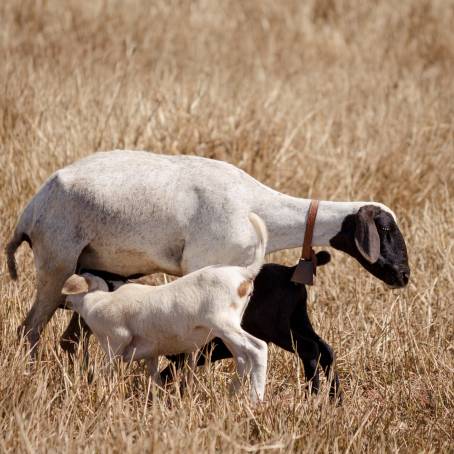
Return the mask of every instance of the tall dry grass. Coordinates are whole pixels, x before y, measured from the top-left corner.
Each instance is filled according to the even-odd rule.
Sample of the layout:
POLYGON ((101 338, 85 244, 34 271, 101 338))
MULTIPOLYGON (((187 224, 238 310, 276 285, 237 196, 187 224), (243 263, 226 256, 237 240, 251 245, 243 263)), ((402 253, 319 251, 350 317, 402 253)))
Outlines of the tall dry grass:
MULTIPOLYGON (((52 171, 98 149, 137 148, 160 152, 199 154, 232 162, 275 189, 295 195, 325 199, 374 199, 389 204, 397 213, 408 242, 412 271, 411 284, 403 291, 389 291, 351 260, 336 252, 333 263, 320 271, 318 284, 311 292, 311 314, 320 333, 336 348, 345 397, 343 407, 331 406, 326 395, 306 398, 301 368, 296 357, 271 347, 266 403, 251 409, 244 399, 229 397, 226 384, 232 372, 228 362, 201 371, 189 394, 154 395, 138 366, 109 376, 97 345, 91 347, 97 373, 90 387, 77 359, 73 369, 56 344, 69 315, 58 313, 46 329, 38 362, 30 367, 15 332, 33 297, 34 275, 31 251, 24 245, 19 252, 20 281, 11 283, 1 259, 0 324, 0 452, 139 452, 148 451, 205 452, 267 451, 328 452, 454 452, 453 440, 454 162, 454 5, 452 1, 418 0, 356 2, 351 0, 263 1, 118 1, 2 0, 0 7, 0 236, 3 247, 23 206, 52 171)), ((293 264, 297 250, 273 255, 270 260, 293 264)))

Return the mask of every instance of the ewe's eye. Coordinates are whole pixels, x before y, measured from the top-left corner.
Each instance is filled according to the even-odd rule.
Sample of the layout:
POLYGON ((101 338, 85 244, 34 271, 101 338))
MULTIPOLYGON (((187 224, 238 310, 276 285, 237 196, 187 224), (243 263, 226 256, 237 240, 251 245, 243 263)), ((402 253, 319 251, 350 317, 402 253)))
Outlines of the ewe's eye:
POLYGON ((385 227, 379 226, 378 228, 382 233, 383 231, 383 237, 387 240, 391 240, 391 227, 385 227))
POLYGON ((378 229, 384 232, 389 232, 394 230, 395 226, 392 222, 377 222, 376 225, 378 229))

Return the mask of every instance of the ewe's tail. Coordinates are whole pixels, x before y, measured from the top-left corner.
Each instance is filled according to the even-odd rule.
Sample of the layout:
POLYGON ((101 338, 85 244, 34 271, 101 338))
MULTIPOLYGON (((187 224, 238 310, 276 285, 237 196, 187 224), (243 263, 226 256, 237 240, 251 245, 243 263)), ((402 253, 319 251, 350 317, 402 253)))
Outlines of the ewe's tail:
POLYGON ((249 215, 249 219, 256 233, 258 239, 258 243, 255 250, 255 254, 253 262, 248 266, 246 267, 246 271, 248 278, 253 279, 256 277, 260 270, 263 265, 265 256, 268 238, 267 228, 263 220, 256 214, 251 212, 249 215))
POLYGON ((17 280, 18 276, 17 271, 17 267, 15 257, 15 252, 20 245, 24 240, 24 238, 14 235, 10 242, 7 245, 5 251, 7 259, 7 264, 10 276, 13 280, 17 280))
POLYGON ((29 223, 31 216, 32 207, 30 203, 24 211, 20 217, 16 227, 14 231, 13 236, 7 245, 5 249, 6 256, 9 273, 12 279, 15 280, 18 278, 16 261, 15 258, 15 253, 18 248, 22 242, 27 241, 31 247, 31 243, 30 238, 27 233, 29 229, 29 223))

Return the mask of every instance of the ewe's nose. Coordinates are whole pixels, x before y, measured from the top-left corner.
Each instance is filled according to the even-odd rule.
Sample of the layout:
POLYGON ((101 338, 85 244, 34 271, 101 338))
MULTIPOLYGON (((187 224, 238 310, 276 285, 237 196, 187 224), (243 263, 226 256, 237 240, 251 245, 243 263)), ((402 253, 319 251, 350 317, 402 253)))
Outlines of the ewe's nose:
POLYGON ((400 265, 396 264, 392 266, 394 278, 396 282, 396 286, 401 288, 406 286, 408 284, 410 275, 410 269, 407 265, 403 264, 399 266, 400 265))
POLYGON ((401 277, 402 275, 402 281, 404 286, 406 286, 408 284, 410 275, 410 271, 409 270, 405 270, 404 272, 403 270, 401 277))

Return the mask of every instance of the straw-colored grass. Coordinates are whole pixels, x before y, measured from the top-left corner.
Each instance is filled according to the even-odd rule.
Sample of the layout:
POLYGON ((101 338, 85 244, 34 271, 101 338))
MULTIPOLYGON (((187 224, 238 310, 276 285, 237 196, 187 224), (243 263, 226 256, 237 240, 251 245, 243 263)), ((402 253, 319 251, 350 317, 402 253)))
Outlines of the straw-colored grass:
MULTIPOLYGON (((311 290, 310 309, 317 330, 335 348, 346 401, 339 408, 330 404, 326 394, 306 398, 300 362, 292 355, 271 347, 266 402, 252 409, 245 398, 228 396, 228 381, 233 371, 229 361, 200 371, 189 393, 180 398, 174 391, 154 396, 139 366, 110 375, 96 343, 90 347, 96 370, 94 383, 88 386, 78 358, 74 370, 57 344, 69 316, 61 312, 54 316, 41 343, 39 360, 31 367, 15 333, 34 296, 34 271, 31 251, 25 244, 18 252, 20 280, 13 284, 7 275, 4 258, 0 259, 0 452, 235 452, 239 451, 354 452, 453 452, 454 413, 453 346, 454 262, 454 4, 447 0, 356 1, 348 0, 229 1, 3 0, 0 4, 0 238, 2 249, 23 206, 52 171, 98 149, 137 148, 166 153, 197 154, 230 161, 270 186, 292 195, 338 200, 378 200, 390 205, 397 212, 409 249, 413 277, 406 290, 388 290, 349 258, 335 252, 333 263, 320 270, 317 286, 311 290)), ((269 260, 294 264, 298 250, 274 254, 269 260)))

